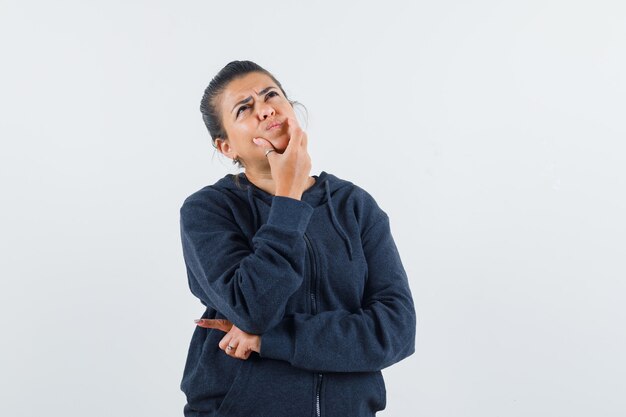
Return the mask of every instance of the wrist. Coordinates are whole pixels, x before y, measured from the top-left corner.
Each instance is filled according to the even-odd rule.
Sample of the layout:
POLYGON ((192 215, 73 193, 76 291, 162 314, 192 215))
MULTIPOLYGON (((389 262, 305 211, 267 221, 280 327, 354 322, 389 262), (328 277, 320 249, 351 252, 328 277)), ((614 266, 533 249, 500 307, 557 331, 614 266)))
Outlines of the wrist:
POLYGON ((298 200, 300 200, 302 195, 302 193, 294 192, 293 191, 291 192, 285 190, 281 190, 277 189, 275 194, 276 196, 280 196, 292 198, 298 200))

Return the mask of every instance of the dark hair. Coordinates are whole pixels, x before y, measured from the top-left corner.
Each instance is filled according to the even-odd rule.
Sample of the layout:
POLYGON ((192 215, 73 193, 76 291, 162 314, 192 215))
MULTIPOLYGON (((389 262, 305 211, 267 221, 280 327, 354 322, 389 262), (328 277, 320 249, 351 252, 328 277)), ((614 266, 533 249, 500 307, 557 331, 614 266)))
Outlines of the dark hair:
MULTIPOLYGON (((278 80, 269 72, 254 62, 246 60, 247 61, 232 61, 219 71, 206 88, 200 104, 200 109, 202 116, 204 122, 212 139, 213 147, 217 149, 215 143, 217 138, 227 139, 228 137, 222 122, 222 115, 217 105, 217 99, 231 81, 242 77, 250 73, 257 72, 265 74, 271 78, 281 90, 284 96, 292 105, 301 103, 289 99, 282 86, 278 80)), ((232 162, 237 164, 238 168, 243 168, 244 166, 238 159, 232 162)), ((238 175, 234 177, 238 180, 238 175)))

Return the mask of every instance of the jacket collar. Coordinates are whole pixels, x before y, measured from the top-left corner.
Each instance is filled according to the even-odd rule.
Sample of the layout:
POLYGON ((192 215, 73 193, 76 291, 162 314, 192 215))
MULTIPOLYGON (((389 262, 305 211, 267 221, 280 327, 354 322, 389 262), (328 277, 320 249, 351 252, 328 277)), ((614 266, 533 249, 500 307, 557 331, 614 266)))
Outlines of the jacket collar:
MULTIPOLYGON (((330 213, 331 222, 333 226, 346 245, 346 249, 351 261, 353 254, 352 244, 345 230, 341 225, 337 217, 335 205, 332 200, 332 196, 335 191, 353 183, 341 179, 325 171, 321 171, 320 175, 313 175, 316 179, 316 183, 303 192, 301 200, 316 208, 326 204, 330 213)), ((245 192, 252 211, 254 228, 258 230, 261 221, 259 212, 258 203, 262 203, 269 207, 272 203, 273 195, 261 189, 248 180, 244 173, 237 174, 228 174, 217 182, 216 186, 226 188, 241 193, 245 192), (235 184, 235 177, 238 177, 239 185, 235 184)))

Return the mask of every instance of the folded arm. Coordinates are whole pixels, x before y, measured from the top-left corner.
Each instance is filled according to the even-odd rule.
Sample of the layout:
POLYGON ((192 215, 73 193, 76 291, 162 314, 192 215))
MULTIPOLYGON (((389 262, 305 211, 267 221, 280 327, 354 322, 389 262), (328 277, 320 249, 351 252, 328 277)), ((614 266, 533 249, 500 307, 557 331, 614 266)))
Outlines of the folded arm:
POLYGON ((274 196, 267 222, 260 227, 252 239, 253 249, 227 208, 199 199, 187 199, 180 209, 180 222, 182 246, 191 291, 207 305, 212 306, 238 327, 251 334, 260 334, 275 326, 283 318, 287 300, 302 284, 306 248, 303 236, 314 209, 307 202, 284 196, 274 196))
POLYGON ((321 312, 315 315, 300 313, 287 315, 278 324, 261 335, 260 356, 288 361, 294 366, 314 371, 345 372, 374 371, 383 369, 409 356, 415 351, 416 315, 407 276, 391 233, 388 215, 381 211, 380 217, 362 236, 363 247, 368 267, 368 275, 363 306, 356 311, 338 310, 321 312))

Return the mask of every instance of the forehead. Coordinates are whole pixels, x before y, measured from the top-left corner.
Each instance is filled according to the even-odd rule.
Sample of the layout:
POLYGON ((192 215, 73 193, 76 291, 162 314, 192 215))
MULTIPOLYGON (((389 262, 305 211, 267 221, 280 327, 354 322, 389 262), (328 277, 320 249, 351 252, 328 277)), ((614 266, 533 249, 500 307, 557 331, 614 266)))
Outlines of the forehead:
POLYGON ((229 109, 238 102, 250 96, 255 97, 258 92, 266 87, 273 86, 278 88, 271 78, 265 74, 256 72, 254 72, 231 81, 226 87, 223 93, 223 103, 229 109))

